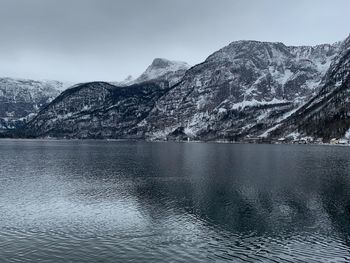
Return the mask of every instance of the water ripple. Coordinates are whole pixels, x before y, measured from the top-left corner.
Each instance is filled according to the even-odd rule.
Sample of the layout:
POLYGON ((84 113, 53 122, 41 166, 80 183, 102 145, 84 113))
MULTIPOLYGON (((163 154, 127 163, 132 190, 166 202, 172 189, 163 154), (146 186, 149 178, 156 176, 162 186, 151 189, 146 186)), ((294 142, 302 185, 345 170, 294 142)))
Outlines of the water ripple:
POLYGON ((350 167, 350 157, 346 148, 253 145, 177 144, 164 144, 81 141, 25 141, 7 140, 0 143, 0 262, 179 262, 290 262, 350 262, 349 238, 350 234, 350 180, 348 172, 350 167))

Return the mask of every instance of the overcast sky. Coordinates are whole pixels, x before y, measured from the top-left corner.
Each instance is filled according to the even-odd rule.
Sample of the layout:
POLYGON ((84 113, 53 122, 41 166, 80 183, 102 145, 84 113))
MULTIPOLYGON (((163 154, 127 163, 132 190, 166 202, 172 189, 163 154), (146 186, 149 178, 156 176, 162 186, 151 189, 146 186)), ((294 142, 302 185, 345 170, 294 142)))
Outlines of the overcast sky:
POLYGON ((344 39, 350 32, 350 0, 180 0, 0 0, 0 76, 6 76, 39 79, 53 79, 69 81, 114 80, 122 80, 128 75, 137 76, 157 57, 186 61, 193 65, 202 61, 213 52, 235 40, 248 39, 283 42, 289 45, 312 45, 320 43, 331 43, 344 39))

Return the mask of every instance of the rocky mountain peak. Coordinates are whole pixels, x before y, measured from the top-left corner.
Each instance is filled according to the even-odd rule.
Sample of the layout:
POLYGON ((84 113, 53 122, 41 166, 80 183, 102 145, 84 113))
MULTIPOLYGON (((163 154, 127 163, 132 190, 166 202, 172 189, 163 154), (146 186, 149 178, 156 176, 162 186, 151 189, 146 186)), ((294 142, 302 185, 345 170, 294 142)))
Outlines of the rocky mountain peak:
POLYGON ((171 84, 174 84, 182 78, 186 71, 190 66, 186 62, 178 61, 173 61, 162 58, 155 58, 151 64, 141 76, 136 79, 132 84, 139 83, 152 80, 169 80, 171 84))
POLYGON ((170 66, 172 64, 171 61, 167 60, 168 59, 159 58, 155 58, 152 62, 150 66, 149 67, 153 69, 160 68, 166 68, 170 66))
POLYGON ((148 79, 161 77, 163 75, 170 72, 175 72, 179 70, 186 70, 190 67, 186 62, 178 61, 173 61, 162 58, 155 58, 152 63, 146 70, 139 78, 148 78, 148 79))
POLYGON ((161 58, 155 58, 152 62, 142 74, 136 79, 130 75, 122 81, 115 82, 111 82, 112 85, 121 86, 128 86, 144 82, 153 81, 168 81, 171 86, 181 80, 185 73, 190 67, 186 62, 178 61, 172 61, 167 59, 161 58))
POLYGON ((287 47, 283 43, 275 42, 263 42, 251 40, 242 40, 238 41, 235 41, 226 46, 208 57, 206 61, 211 61, 224 60, 232 62, 238 60, 249 60, 253 59, 268 60, 275 60, 281 57, 285 57, 289 56, 289 51, 287 47))

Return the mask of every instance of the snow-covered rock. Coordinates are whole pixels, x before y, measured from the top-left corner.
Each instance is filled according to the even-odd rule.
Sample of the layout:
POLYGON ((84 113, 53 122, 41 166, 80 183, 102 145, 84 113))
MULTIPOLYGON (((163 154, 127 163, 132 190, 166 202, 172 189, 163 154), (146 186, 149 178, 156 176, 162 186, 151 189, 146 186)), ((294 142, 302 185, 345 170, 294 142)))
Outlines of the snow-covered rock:
POLYGON ((141 83, 143 82, 156 81, 168 81, 170 86, 177 84, 181 80, 185 73, 191 66, 185 62, 179 61, 172 61, 167 59, 161 58, 155 58, 153 61, 141 75, 135 79, 131 75, 122 81, 112 82, 110 84, 123 87, 141 83))
POLYGON ((335 138, 339 139, 345 136, 350 127, 350 35, 340 46, 338 54, 325 75, 319 90, 315 96, 314 96, 295 112, 281 123, 280 127, 271 133, 272 138, 291 131, 297 131, 301 134, 311 136, 315 138, 321 138, 326 141, 335 138))
POLYGON ((180 83, 157 101, 156 106, 147 118, 147 123, 155 124, 148 127, 147 136, 153 137, 167 128, 177 132, 180 127, 192 131, 189 135, 203 139, 216 139, 220 138, 239 139, 248 134, 256 134, 262 130, 266 130, 272 127, 276 121, 291 113, 315 93, 324 76, 326 69, 336 55, 339 48, 339 44, 330 45, 326 44, 313 47, 290 47, 280 43, 276 43, 253 41, 238 41, 232 43, 211 55, 204 62, 189 69, 180 83))
POLYGON ((171 86, 177 83, 181 80, 185 73, 190 67, 186 62, 178 61, 173 61, 162 58, 156 58, 148 68, 135 80, 130 82, 130 84, 134 84, 154 80, 164 80, 169 81, 170 86, 171 86))
POLYGON ((51 102, 56 97, 60 94, 60 92, 67 88, 70 84, 57 81, 39 81, 24 79, 4 78, 0 78, 0 130, 14 129, 33 117, 33 114, 37 113, 40 109, 51 102))

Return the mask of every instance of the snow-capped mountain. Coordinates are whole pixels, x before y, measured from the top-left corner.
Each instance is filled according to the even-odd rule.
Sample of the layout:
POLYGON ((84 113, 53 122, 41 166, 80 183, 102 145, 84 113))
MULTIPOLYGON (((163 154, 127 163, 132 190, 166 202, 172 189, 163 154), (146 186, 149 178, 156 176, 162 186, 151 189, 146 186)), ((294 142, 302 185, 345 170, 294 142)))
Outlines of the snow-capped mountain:
MULTIPOLYGON (((284 123, 291 123, 291 118, 305 108, 304 104, 324 100, 320 94, 333 93, 334 85, 344 88, 348 83, 346 77, 349 71, 346 63, 347 41, 342 43, 295 47, 277 43, 253 41, 236 41, 211 55, 202 63, 185 70, 188 66, 176 68, 175 72, 183 71, 182 76, 173 75, 175 80, 167 78, 169 73, 164 74, 163 68, 172 68, 165 60, 156 59, 143 75, 135 80, 133 86, 119 87, 105 83, 87 83, 68 90, 56 99, 26 126, 25 134, 38 137, 47 136, 86 138, 127 138, 150 139, 181 139, 190 138, 206 140, 222 139, 229 140, 240 140, 251 137, 268 137, 284 123), (345 74, 339 81, 340 71, 345 74), (101 88, 105 91, 97 94, 101 88)), ((285 126, 290 132, 294 132, 293 128, 285 126)), ((343 125, 342 133, 348 126, 343 125)))
POLYGON ((39 81, 23 79, 5 78, 0 78, 0 130, 13 129, 19 126, 32 117, 44 106, 51 102, 56 97, 60 94, 61 91, 67 88, 69 84, 57 81, 39 81))
POLYGON ((269 136, 276 138, 286 137, 291 139, 295 139, 309 136, 314 139, 318 139, 328 141, 332 138, 343 138, 347 132, 350 132, 350 35, 340 46, 338 55, 328 70, 324 78, 320 89, 318 93, 298 110, 288 118, 280 123, 277 123, 273 129, 271 129, 269 136))
POLYGON ((155 58, 152 63, 141 76, 139 76, 136 80, 132 82, 134 84, 157 79, 166 80, 170 82, 170 86, 175 84, 181 80, 185 73, 190 67, 186 62, 177 61, 173 61, 162 58, 155 58))
POLYGON ((162 81, 169 81, 170 85, 174 85, 181 80, 185 73, 191 66, 185 62, 179 61, 172 61, 167 59, 161 58, 155 58, 151 64, 147 68, 139 77, 135 79, 130 75, 122 81, 114 82, 109 83, 116 86, 128 86, 144 82, 157 80, 162 81))
POLYGON ((178 137, 181 130, 181 136, 205 139, 237 139, 251 133, 266 129, 278 120, 285 118, 315 93, 328 67, 338 52, 339 44, 330 45, 326 44, 313 47, 288 47, 281 43, 274 43, 254 41, 238 41, 232 43, 208 57, 205 62, 195 66, 187 71, 181 83, 158 100, 156 106, 144 122, 148 129, 147 136, 154 138, 166 138, 174 132, 178 137))

